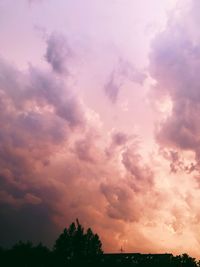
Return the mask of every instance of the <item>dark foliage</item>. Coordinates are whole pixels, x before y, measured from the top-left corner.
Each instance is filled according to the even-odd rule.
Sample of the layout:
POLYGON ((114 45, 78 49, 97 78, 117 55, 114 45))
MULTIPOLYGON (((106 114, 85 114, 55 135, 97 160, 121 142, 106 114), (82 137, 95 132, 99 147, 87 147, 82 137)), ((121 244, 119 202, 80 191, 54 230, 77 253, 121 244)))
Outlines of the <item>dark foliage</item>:
POLYGON ((52 251, 40 243, 36 247, 30 242, 25 242, 20 241, 10 249, 5 249, 0 247, 0 266, 5 267, 76 267, 80 266, 95 267, 105 266, 114 267, 157 267, 200 267, 200 262, 198 262, 193 258, 186 254, 175 256, 171 254, 151 254, 129 253, 107 254, 103 254, 101 242, 98 235, 93 233, 93 232, 90 228, 85 231, 77 219, 76 223, 72 223, 68 228, 65 228, 56 241, 52 251))
POLYGON ((51 258, 51 253, 48 248, 47 248, 41 244, 41 243, 36 246, 33 246, 31 242, 27 242, 25 243, 21 241, 8 250, 2 250, 0 253, 0 266, 10 266, 33 267, 38 266, 36 267, 50 266, 51 258))
POLYGON ((89 264, 100 261, 100 256, 103 254, 101 242, 97 234, 94 234, 90 228, 85 232, 83 228, 77 219, 76 224, 74 223, 71 224, 68 229, 66 227, 64 230, 56 241, 54 247, 53 252, 56 259, 60 266, 64 266, 68 264, 73 264, 71 265, 85 263, 89 264))

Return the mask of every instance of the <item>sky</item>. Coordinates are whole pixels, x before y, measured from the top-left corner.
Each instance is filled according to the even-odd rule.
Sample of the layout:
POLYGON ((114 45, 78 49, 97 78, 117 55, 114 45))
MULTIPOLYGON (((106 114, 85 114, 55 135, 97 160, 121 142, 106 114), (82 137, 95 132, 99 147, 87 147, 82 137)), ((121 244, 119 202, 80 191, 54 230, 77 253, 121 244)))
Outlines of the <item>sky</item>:
POLYGON ((200 126, 199 122, 200 106, 200 89, 199 85, 200 51, 199 14, 200 2, 196 0, 58 0, 0 0, 0 246, 9 247, 19 240, 31 240, 36 243, 40 241, 51 247, 61 231, 77 218, 85 228, 90 227, 99 234, 105 252, 119 252, 121 247, 127 252, 189 254, 200 259, 200 142, 200 126))

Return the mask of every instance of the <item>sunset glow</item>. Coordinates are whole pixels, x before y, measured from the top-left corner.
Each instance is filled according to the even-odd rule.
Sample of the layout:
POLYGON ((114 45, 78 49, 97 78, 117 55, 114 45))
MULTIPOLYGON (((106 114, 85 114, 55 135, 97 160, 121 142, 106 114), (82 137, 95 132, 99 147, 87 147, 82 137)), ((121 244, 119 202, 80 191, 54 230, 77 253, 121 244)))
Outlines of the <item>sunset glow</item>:
POLYGON ((200 123, 200 88, 199 83, 200 51, 199 14, 200 2, 196 0, 62 0, 0 0, 0 227, 0 246, 9 246, 21 239, 26 240, 41 241, 50 246, 60 230, 77 218, 86 228, 91 226, 102 239, 104 252, 119 252, 121 247, 127 252, 156 253, 170 253, 179 254, 185 252, 200 259, 200 123))

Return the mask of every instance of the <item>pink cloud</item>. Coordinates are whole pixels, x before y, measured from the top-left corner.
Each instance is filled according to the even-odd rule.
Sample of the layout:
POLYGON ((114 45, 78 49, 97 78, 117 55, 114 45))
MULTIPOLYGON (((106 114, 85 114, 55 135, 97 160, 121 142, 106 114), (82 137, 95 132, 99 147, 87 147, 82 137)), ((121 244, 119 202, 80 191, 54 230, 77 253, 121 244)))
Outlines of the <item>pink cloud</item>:
MULTIPOLYGON (((91 109, 90 101, 86 102, 84 96, 91 94, 85 91, 84 77, 77 77, 77 89, 70 85, 70 71, 73 66, 73 57, 76 52, 71 50, 70 40, 59 34, 51 34, 46 41, 46 49, 44 60, 50 65, 45 70, 33 65, 22 71, 5 60, 0 60, 0 186, 0 215, 3 219, 0 223, 4 244, 23 239, 41 240, 51 244, 61 230, 78 216, 84 227, 91 227, 100 234, 106 251, 118 251, 122 245, 126 251, 151 252, 195 252, 194 246, 198 247, 199 238, 194 234, 198 232, 199 215, 198 179, 192 179, 192 173, 198 174, 198 164, 195 159, 188 163, 184 153, 189 150, 194 152, 198 161, 199 145, 199 136, 198 115, 199 111, 198 72, 199 63, 198 34, 192 39, 190 32, 185 30, 183 20, 177 20, 175 16, 166 26, 166 29, 156 36, 152 44, 150 58, 150 73, 156 82, 152 93, 158 101, 162 95, 167 95, 173 103, 172 113, 158 125, 156 140, 160 146, 158 153, 154 151, 146 157, 147 147, 143 148, 143 142, 138 144, 139 135, 134 135, 135 120, 144 124, 149 121, 149 113, 144 114, 145 120, 140 119, 141 111, 133 108, 130 112, 126 111, 118 123, 119 115, 116 105, 111 105, 101 113, 91 109), (131 121, 127 131, 122 126, 131 121)), ((135 102, 130 101, 130 105, 138 102, 143 105, 145 88, 141 87, 148 76, 143 70, 137 68, 126 60, 120 59, 112 72, 108 71, 108 79, 106 85, 98 84, 89 87, 88 91, 92 88, 96 102, 92 103, 95 110, 97 104, 105 104, 104 99, 96 96, 97 90, 95 86, 103 90, 113 103, 117 102, 120 93, 126 82, 139 84, 142 91, 140 102, 135 93, 135 102)), ((95 58, 96 49, 83 67, 88 67, 89 76, 102 76, 94 70, 87 65, 96 60, 101 62, 99 69, 105 64, 100 52, 95 58)), ((195 13, 195 20, 199 17, 195 13)))
POLYGON ((114 70, 112 71, 104 88, 106 94, 111 101, 111 102, 115 103, 117 101, 118 95, 126 80, 128 80, 132 82, 137 83, 142 85, 145 80, 147 76, 144 71, 140 70, 139 70, 129 62, 119 58, 118 62, 114 70))
POLYGON ((47 50, 45 56, 45 57, 47 61, 52 67, 52 68, 56 73, 61 74, 68 75, 69 73, 68 67, 70 66, 69 63, 69 62, 73 56, 73 54, 72 50, 69 45, 67 39, 63 35, 56 33, 54 33, 50 35, 47 41, 47 50))
MULTIPOLYGON (((1 167, 0 173, 2 186, 4 189, 1 193, 2 212, 9 208, 6 217, 8 221, 12 213, 21 218, 21 223, 24 223, 24 215, 31 219, 35 214, 37 205, 37 212, 45 210, 46 220, 40 222, 44 228, 49 218, 48 229, 55 229, 50 239, 55 239, 55 231, 78 217, 84 225, 94 227, 105 241, 105 247, 110 250, 117 249, 124 235, 124 229, 127 221, 136 222, 143 217, 141 210, 145 202, 141 201, 145 191, 153 191, 153 185, 145 186, 153 177, 139 155, 135 146, 128 150, 126 146, 132 140, 126 133, 116 132, 104 142, 102 132, 96 128, 93 121, 85 116, 87 111, 69 89, 64 80, 51 72, 43 71, 35 67, 30 67, 25 74, 3 61, 1 61, 1 69, 3 74, 0 78, 1 106, 1 113, 0 118, 1 122, 0 147, 1 155, 0 159, 1 167), (113 149, 120 147, 116 152, 122 163, 111 153, 109 158, 106 152, 107 147, 113 149), (108 240, 106 230, 111 221, 113 225, 112 230, 114 238, 108 240), (134 190, 137 186, 141 187, 136 194, 134 190), (123 168, 123 174, 118 171, 123 168), (98 225, 100 219, 103 223, 98 225), (117 239, 118 244, 114 245, 117 239)), ((30 224, 30 231, 35 232, 34 225, 30 224)), ((27 231, 23 236, 32 237, 27 231)), ((33 240, 37 240, 42 236, 36 235, 33 240)), ((20 218, 15 227, 20 227, 20 218)), ((42 235, 46 241, 50 240, 42 235)), ((17 239, 17 234, 12 240, 17 239)), ((6 229, 10 229, 11 223, 6 229)))

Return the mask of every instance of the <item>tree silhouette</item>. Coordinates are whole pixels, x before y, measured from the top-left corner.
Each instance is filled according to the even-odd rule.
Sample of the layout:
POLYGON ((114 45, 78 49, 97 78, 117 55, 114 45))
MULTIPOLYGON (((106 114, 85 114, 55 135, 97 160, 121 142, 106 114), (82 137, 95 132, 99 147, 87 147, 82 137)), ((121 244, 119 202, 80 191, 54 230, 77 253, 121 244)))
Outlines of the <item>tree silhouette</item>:
POLYGON ((11 249, 7 250, 1 250, 0 253, 0 266, 5 266, 9 267, 12 266, 19 267, 17 266, 24 267, 35 267, 35 266, 39 267, 50 266, 51 260, 51 253, 48 248, 42 245, 41 243, 36 246, 32 246, 34 245, 29 241, 25 242, 19 241, 18 243, 14 245, 11 249))
POLYGON ((52 251, 40 243, 35 246, 30 241, 24 242, 20 241, 10 249, 5 249, 0 247, 0 266, 11 267, 78 267, 82 266, 93 267, 145 267, 200 267, 200 262, 197 263, 195 259, 186 254, 175 256, 169 253, 161 254, 151 254, 129 253, 108 253, 103 255, 102 244, 97 234, 94 234, 91 228, 88 228, 85 232, 83 227, 77 219, 76 222, 71 223, 69 227, 64 229, 63 231, 55 242, 53 249, 52 251))
POLYGON ((88 228, 88 229, 85 235, 85 253, 87 257, 95 257, 102 254, 102 244, 100 240, 98 235, 93 233, 91 229, 92 228, 88 228))
POLYGON ((61 266, 69 264, 67 263, 86 262, 84 261, 90 262, 95 260, 103 253, 102 248, 102 244, 97 234, 94 234, 90 228, 85 233, 83 228, 77 219, 75 224, 74 222, 68 227, 70 228, 65 228, 56 241, 54 246, 54 250, 55 256, 61 266))
POLYGON ((182 266, 185 267, 196 267, 197 265, 195 258, 190 257, 189 255, 185 253, 185 255, 184 253, 181 257, 182 266))

